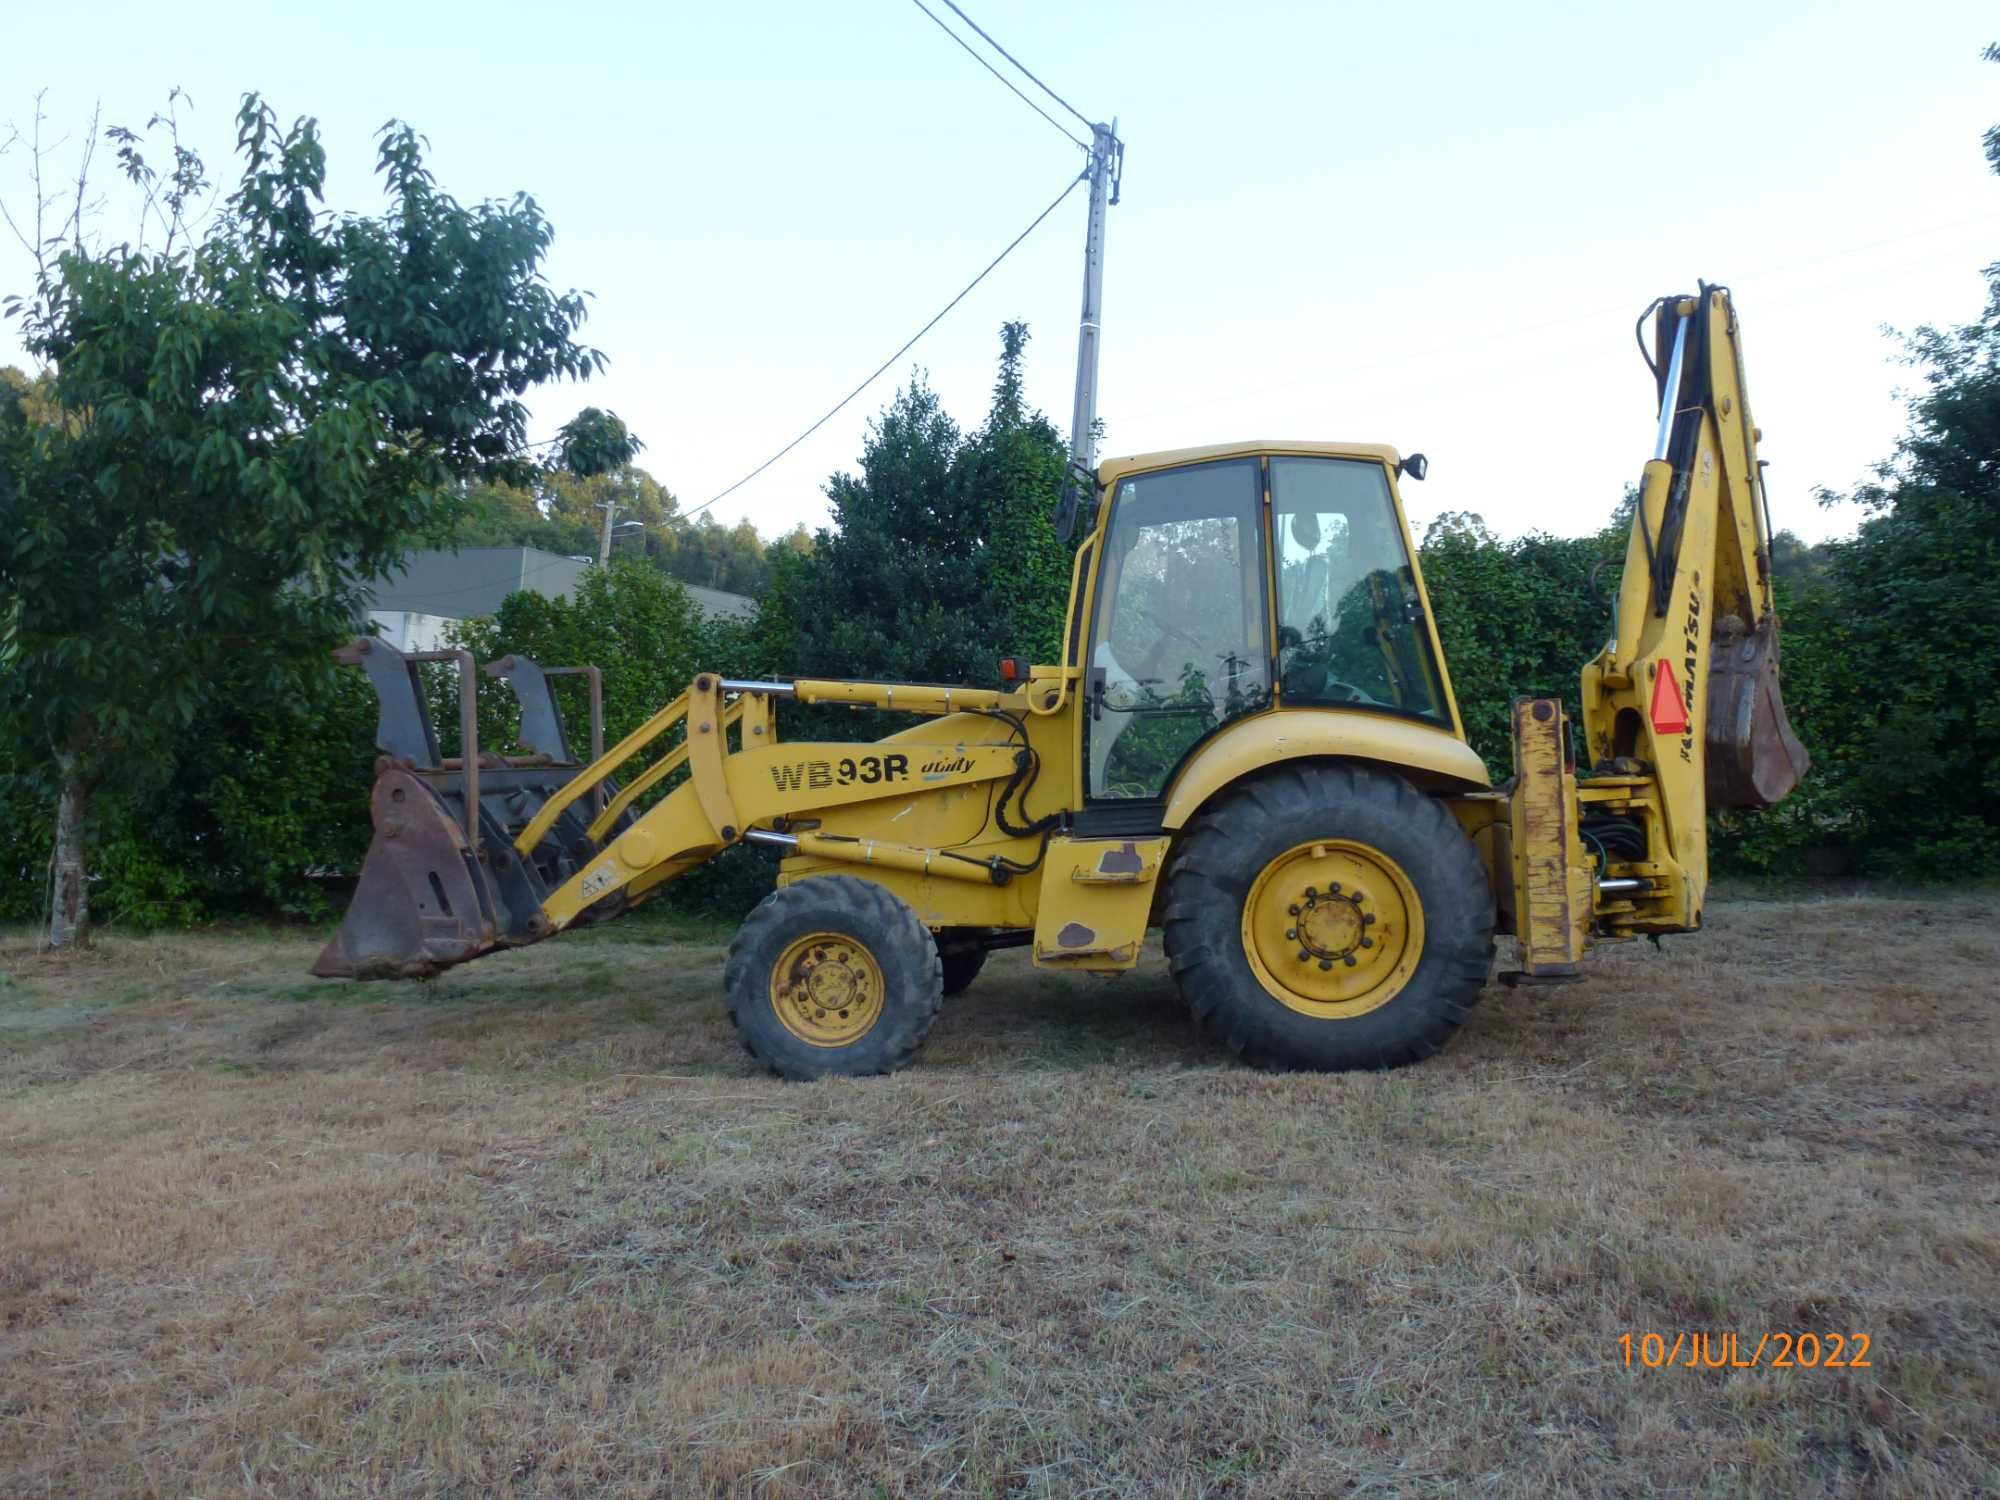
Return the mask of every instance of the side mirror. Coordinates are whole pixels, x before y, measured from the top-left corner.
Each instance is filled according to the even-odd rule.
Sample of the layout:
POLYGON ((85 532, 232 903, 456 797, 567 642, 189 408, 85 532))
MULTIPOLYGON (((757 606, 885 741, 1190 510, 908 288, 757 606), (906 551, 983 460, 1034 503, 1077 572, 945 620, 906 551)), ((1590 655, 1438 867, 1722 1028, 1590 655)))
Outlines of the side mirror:
POLYGON ((1398 476, 1406 474, 1417 482, 1426 479, 1428 464, 1426 456, 1420 453, 1413 453, 1402 459, 1398 466, 1398 476))
POLYGON ((1077 489, 1073 480, 1067 480, 1064 484, 1053 524, 1054 533, 1058 542, 1067 544, 1072 537, 1077 517, 1078 501, 1077 489))
MULTIPOLYGON (((1052 527, 1058 541, 1067 544, 1074 534, 1081 509, 1082 496, 1086 489, 1091 494, 1093 512, 1095 500, 1095 474, 1072 463, 1065 466, 1064 482, 1052 527)), ((1095 514, 1086 519, 1085 528, 1087 533, 1095 514)))

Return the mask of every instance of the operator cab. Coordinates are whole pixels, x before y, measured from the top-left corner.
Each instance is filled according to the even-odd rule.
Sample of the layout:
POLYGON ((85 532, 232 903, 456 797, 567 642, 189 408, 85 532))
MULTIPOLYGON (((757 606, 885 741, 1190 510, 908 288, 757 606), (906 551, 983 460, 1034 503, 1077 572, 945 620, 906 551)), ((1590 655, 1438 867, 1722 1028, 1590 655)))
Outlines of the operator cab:
POLYGON ((1105 464, 1103 496, 1110 510, 1102 528, 1084 666, 1088 706, 1084 728, 1087 796, 1097 801, 1160 799, 1189 753, 1218 729, 1239 718, 1278 707, 1362 710, 1417 719, 1458 738, 1460 733, 1393 479, 1400 463, 1393 450, 1355 445, 1291 444, 1265 451, 1240 446, 1155 455, 1105 464))

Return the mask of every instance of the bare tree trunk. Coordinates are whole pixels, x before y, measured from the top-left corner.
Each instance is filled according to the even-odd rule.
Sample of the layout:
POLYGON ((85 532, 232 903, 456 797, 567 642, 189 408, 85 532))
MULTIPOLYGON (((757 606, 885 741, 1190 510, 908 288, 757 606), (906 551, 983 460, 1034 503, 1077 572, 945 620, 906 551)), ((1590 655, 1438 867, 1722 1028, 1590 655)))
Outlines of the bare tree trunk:
POLYGON ((83 823, 89 800, 89 787, 79 774, 78 757, 71 751, 56 755, 61 781, 55 826, 53 895, 48 926, 49 948, 87 947, 89 943, 87 873, 84 860, 83 823))

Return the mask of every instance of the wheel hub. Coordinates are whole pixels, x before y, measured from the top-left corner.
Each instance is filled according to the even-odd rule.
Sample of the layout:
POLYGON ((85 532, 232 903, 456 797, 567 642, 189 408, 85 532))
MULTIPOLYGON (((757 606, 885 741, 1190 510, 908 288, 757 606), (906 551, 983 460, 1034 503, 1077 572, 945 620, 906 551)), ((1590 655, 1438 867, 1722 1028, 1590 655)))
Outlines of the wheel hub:
POLYGON ((1378 921, 1374 913, 1365 910, 1362 892, 1342 893, 1336 885, 1325 894, 1310 886, 1304 891, 1302 903, 1294 902, 1287 912, 1297 918, 1296 935, 1301 948, 1301 961, 1317 960, 1323 965, 1338 961, 1354 966, 1358 952, 1375 944, 1367 930, 1378 921))
POLYGON ((885 986, 879 965, 864 944, 842 934, 814 933, 795 941, 785 949, 771 971, 770 996, 775 1013, 792 1034, 815 1046, 844 1047, 868 1034, 882 1014, 885 986))
POLYGON ((1246 955, 1265 988, 1285 1005, 1316 1017, 1359 1015, 1394 998, 1414 971, 1422 950, 1422 914, 1414 888, 1395 860, 1371 846, 1352 841, 1322 840, 1295 846, 1267 864, 1254 883, 1244 906, 1243 935, 1246 955))

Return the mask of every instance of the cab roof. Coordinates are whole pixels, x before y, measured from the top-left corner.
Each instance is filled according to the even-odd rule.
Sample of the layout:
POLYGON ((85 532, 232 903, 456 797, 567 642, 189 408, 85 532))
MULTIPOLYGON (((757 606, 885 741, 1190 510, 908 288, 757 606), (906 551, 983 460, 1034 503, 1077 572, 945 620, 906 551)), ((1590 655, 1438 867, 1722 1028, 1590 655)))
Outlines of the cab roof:
POLYGON ((1289 440, 1247 440, 1152 452, 1109 459, 1100 464, 1098 474, 1099 485, 1110 486, 1129 474, 1215 459, 1272 454, 1351 458, 1385 462, 1393 467, 1401 462, 1399 451, 1388 445, 1352 442, 1289 440))

